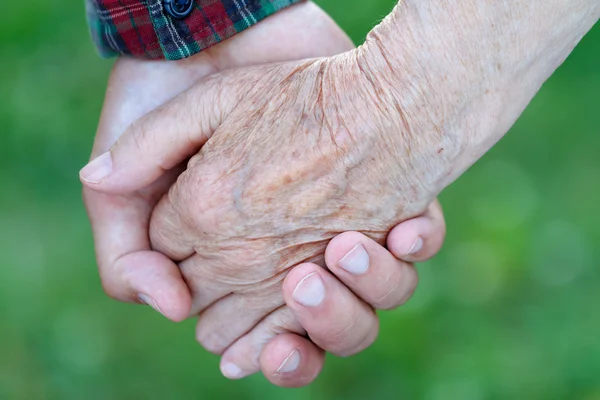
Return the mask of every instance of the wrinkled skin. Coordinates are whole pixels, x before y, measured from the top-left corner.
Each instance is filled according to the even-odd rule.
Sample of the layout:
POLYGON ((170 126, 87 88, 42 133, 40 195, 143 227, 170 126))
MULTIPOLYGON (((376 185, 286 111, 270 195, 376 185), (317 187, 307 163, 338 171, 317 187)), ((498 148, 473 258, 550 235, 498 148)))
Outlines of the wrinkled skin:
MULTIPOLYGON (((193 85, 197 80, 222 70, 246 65, 317 56, 332 55, 352 48, 351 42, 339 27, 321 10, 312 3, 308 2, 287 9, 236 36, 193 57, 177 62, 149 61, 121 58, 115 64, 109 83, 102 115, 92 153, 92 159, 108 150, 131 123, 193 85)), ((129 195, 106 195, 84 188, 84 197, 94 232, 98 264, 103 285, 108 294, 120 300, 138 302, 138 293, 157 293, 154 304, 160 304, 160 310, 169 318, 180 321, 189 315, 189 300, 186 296, 187 289, 181 280, 176 266, 157 252, 151 252, 148 236, 148 225, 152 208, 174 181, 181 169, 176 166, 156 183, 129 195)))
MULTIPOLYGON (((118 59, 112 72, 92 155, 93 158, 106 151, 132 122, 166 102, 204 77, 224 69, 257 63, 334 54, 351 48, 351 43, 339 28, 320 10, 311 3, 305 3, 286 10, 262 22, 257 26, 191 58, 177 62, 148 61, 125 58, 118 59), (305 31, 306 25, 311 22, 310 30, 305 31)), ((187 317, 189 311, 185 304, 186 287, 179 277, 179 271, 158 253, 151 252, 147 234, 150 213, 157 201, 174 181, 181 169, 174 167, 157 182, 129 195, 107 195, 84 188, 84 197, 94 231, 99 268, 105 290, 113 297, 125 301, 138 301, 137 294, 144 293, 155 297, 148 303, 170 318, 177 320, 187 317)), ((277 384, 296 386, 306 384, 316 376, 323 361, 319 351, 297 337, 283 336, 270 346, 272 350, 262 355, 269 361, 265 367, 273 372, 269 378, 277 384), (302 349, 304 367, 295 374, 281 375, 268 364, 278 365, 277 350, 285 351, 286 345, 302 349)), ((231 348, 227 357, 244 367, 244 376, 259 369, 259 356, 266 342, 278 333, 292 332, 304 334, 304 328, 284 309, 272 314, 231 348)), ((362 285, 350 280, 356 294, 361 292, 370 305, 389 309, 400 304, 395 298, 380 298, 378 293, 388 294, 392 289, 402 298, 413 292, 416 281, 413 267, 394 259, 382 249, 371 254, 382 254, 372 260, 375 264, 372 268, 388 266, 377 273, 384 277, 398 277, 384 285, 370 284, 367 278, 362 285), (406 280, 399 284, 401 278, 406 280)), ((405 226, 390 237, 398 257, 406 258, 406 252, 419 234, 427 239, 425 249, 418 255, 407 257, 415 261, 431 257, 439 248, 443 239, 443 219, 438 205, 433 204, 430 215, 405 226), (436 229, 427 229, 432 221, 438 225, 436 229)), ((340 328, 335 328, 335 324, 317 324, 316 329, 324 333, 349 328, 347 342, 322 342, 324 348, 344 353, 360 351, 370 343, 356 344, 351 332, 360 336, 363 330, 369 330, 372 338, 377 331, 376 316, 370 309, 348 325, 344 319, 338 319, 340 328)), ((329 307, 319 312, 326 315, 345 305, 350 309, 368 307, 363 302, 347 303, 352 293, 339 292, 336 308, 329 307)), ((332 250, 343 248, 350 235, 336 242, 332 250)))
MULTIPOLYGON (((140 146, 156 138, 144 137, 148 129, 170 138, 183 135, 185 146, 179 156, 186 155, 191 147, 204 145, 198 154, 191 158, 187 169, 157 206, 151 222, 151 240, 154 248, 174 260, 182 260, 180 268, 193 293, 195 312, 202 312, 197 337, 208 350, 220 353, 272 311, 285 314, 280 319, 289 331, 303 332, 291 316, 282 309, 281 283, 289 268, 299 263, 310 261, 323 265, 323 254, 327 242, 339 232, 357 230, 382 243, 392 226, 423 211, 435 195, 422 196, 419 202, 413 200, 416 187, 406 175, 411 172, 397 159, 395 142, 401 135, 384 140, 369 129, 376 112, 378 124, 394 126, 394 132, 402 129, 398 122, 389 120, 370 101, 371 93, 353 93, 340 77, 330 74, 337 66, 329 61, 315 60, 235 71, 208 79, 167 106, 163 112, 174 117, 161 120, 146 118, 132 128, 140 133, 140 146), (216 101, 214 109, 196 109, 184 115, 178 112, 186 104, 204 104, 216 101), (217 127, 211 139, 204 144, 214 123, 217 127)), ((163 160, 162 169, 180 157, 163 160)), ((358 70, 357 74, 343 79, 362 79, 358 70)), ((343 56, 334 62, 347 62, 343 56)), ((365 342, 373 341, 373 337, 364 337, 365 342)))

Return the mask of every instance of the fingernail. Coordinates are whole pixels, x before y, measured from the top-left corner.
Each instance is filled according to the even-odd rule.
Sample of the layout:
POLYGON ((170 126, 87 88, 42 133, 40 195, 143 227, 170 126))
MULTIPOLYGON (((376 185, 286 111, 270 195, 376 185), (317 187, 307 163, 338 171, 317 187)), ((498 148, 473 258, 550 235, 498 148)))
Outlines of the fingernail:
POLYGON ((325 297, 325 289, 322 280, 316 272, 313 272, 302 279, 298 284, 293 293, 293 299, 297 302, 307 307, 314 307, 319 305, 325 297))
POLYGON ((298 367, 300 363, 300 356, 299 352, 295 349, 289 354, 278 368, 276 373, 287 373, 295 371, 298 367))
POLYGON ((362 274, 366 272, 369 266, 369 256, 366 250, 363 245, 359 243, 342 258, 339 262, 340 267, 349 272, 356 275, 362 274))
POLYGON ((80 171, 80 175, 81 179, 85 181, 90 183, 97 184, 101 182, 111 173, 113 165, 112 164, 111 152, 107 152, 96 158, 89 163, 80 171))
POLYGON ((406 254, 407 255, 415 254, 421 250, 423 246, 423 239, 420 237, 418 237, 406 254))
POLYGON ((242 370, 236 365, 232 363, 226 363, 221 367, 221 371, 224 376, 229 379, 238 379, 244 377, 244 374, 242 370))
POLYGON ((154 299, 144 294, 138 294, 138 297, 141 302, 145 304, 150 306, 158 312, 164 316, 164 314, 154 299))

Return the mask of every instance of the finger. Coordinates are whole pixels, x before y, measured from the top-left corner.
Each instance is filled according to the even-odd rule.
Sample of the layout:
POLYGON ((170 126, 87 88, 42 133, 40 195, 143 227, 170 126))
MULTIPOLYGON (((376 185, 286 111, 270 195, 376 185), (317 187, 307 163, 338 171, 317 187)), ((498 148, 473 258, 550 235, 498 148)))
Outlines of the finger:
POLYGON ((175 184, 169 189, 169 193, 161 198, 152 212, 152 216, 149 223, 149 235, 151 248, 158 252, 162 253, 170 259, 177 262, 188 259, 194 255, 194 239, 197 235, 188 228, 188 223, 177 211, 172 201, 175 184))
MULTIPOLYGON (((147 303, 170 319, 177 321, 184 319, 189 313, 190 297, 187 288, 175 265, 159 253, 151 252, 147 233, 150 216, 157 195, 165 192, 175 179, 179 171, 172 171, 152 188, 128 197, 112 196, 84 189, 84 198, 93 229, 100 275, 105 291, 112 297, 122 301, 147 303)), ((129 124, 179 93, 200 77, 215 71, 201 68, 186 68, 183 63, 171 63, 142 61, 131 58, 119 58, 114 65, 109 82, 92 154, 93 158, 110 148, 129 124), (153 82, 149 90, 148 83, 153 82), (148 97, 150 89, 152 96, 148 97)))
POLYGON ((147 223, 150 213, 147 202, 139 198, 125 199, 85 190, 86 207, 92 224, 98 265, 103 288, 110 297, 127 302, 145 302, 171 320, 180 321, 186 318, 189 314, 191 303, 189 291, 176 265, 162 254, 150 251, 147 233, 147 223))
POLYGON ((248 292, 243 293, 233 293, 208 307, 200 316, 196 330, 196 338, 203 347, 212 353, 221 354, 239 338, 255 327, 261 320, 284 304, 281 294, 281 281, 279 280, 268 286, 260 286, 248 292))
POLYGON ((226 90, 220 79, 216 76, 208 78, 164 105, 146 115, 130 125, 110 151, 103 154, 93 160, 80 171, 80 177, 83 184, 96 191, 115 193, 127 193, 143 188, 199 150, 212 134, 236 102, 233 90, 226 90))
POLYGON ((442 209, 439 202, 436 199, 428 208, 423 215, 401 223, 392 229, 387 238, 387 246, 390 251, 396 258, 411 262, 416 262, 425 261, 435 256, 440 250, 443 244, 446 233, 446 225, 442 209))
POLYGON ((375 339, 378 333, 379 326, 377 317, 372 308, 359 299, 345 286, 336 278, 324 269, 315 264, 305 263, 296 267, 289 272, 284 281, 283 288, 283 294, 287 305, 304 328, 313 342, 321 348, 336 355, 345 356, 351 355, 361 351, 370 345, 375 339))
POLYGON ((260 356, 266 344, 278 335, 289 333, 300 335, 302 336, 307 334, 291 312, 286 306, 282 306, 267 316, 249 332, 233 343, 223 354, 220 365, 223 375, 231 379, 239 379, 250 375, 260 371, 260 356))
POLYGON ((162 197, 152 212, 152 217, 150 221, 150 242, 153 249, 164 254, 169 258, 175 261, 186 260, 194 255, 196 246, 203 242, 203 237, 210 228, 215 228, 222 218, 223 214, 214 212, 214 207, 218 207, 217 203, 222 204, 222 197, 213 196, 198 188, 215 188, 216 174, 210 172, 211 164, 206 163, 193 169, 195 173, 190 173, 190 168, 182 173, 177 180, 169 189, 167 194, 162 197))
POLYGON ((305 386, 312 382, 318 376, 322 369, 325 361, 325 352, 307 339, 298 335, 290 334, 283 334, 275 337, 265 346, 260 358, 261 369, 265 377, 272 383, 278 386, 292 388, 305 386))
MULTIPOLYGON (((196 254, 179 263, 179 268, 186 281, 192 295, 193 302, 191 312, 194 316, 205 312, 208 307, 213 305, 227 297, 232 296, 227 301, 229 305, 224 312, 237 311, 241 308, 248 312, 248 306, 264 308, 263 299, 270 297, 278 299, 274 306, 270 305, 273 301, 267 299, 267 309, 270 311, 283 303, 280 291, 280 285, 283 278, 276 276, 266 280, 260 273, 255 285, 253 290, 244 289, 254 277, 250 270, 241 275, 232 268, 229 260, 211 256, 205 257, 204 251, 203 254, 196 254), (228 307, 234 308, 227 311, 228 307)), ((236 321, 238 316, 232 316, 236 321)), ((217 306, 223 307, 224 303, 217 306)))
POLYGON ((186 281, 192 297, 192 305, 190 315, 198 315, 203 312, 212 304, 232 294, 236 287, 229 284, 218 272, 211 269, 212 265, 200 254, 194 254, 193 256, 179 263, 179 268, 186 281))
POLYGON ((330 241, 326 250, 325 257, 326 264, 329 269, 338 279, 355 293, 361 299, 376 309, 393 309, 407 301, 413 293, 418 282, 418 276, 416 270, 411 264, 399 260, 382 246, 359 232, 347 232, 337 236, 330 241))

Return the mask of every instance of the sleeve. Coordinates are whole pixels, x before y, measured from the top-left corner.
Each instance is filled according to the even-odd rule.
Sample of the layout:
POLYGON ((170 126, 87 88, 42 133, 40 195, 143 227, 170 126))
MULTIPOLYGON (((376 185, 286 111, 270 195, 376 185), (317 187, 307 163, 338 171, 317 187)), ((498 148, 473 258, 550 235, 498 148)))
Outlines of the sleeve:
POLYGON ((93 40, 101 56, 127 55, 140 58, 176 60, 186 58, 220 42, 254 25, 263 19, 291 5, 304 0, 85 0, 88 22, 93 40))

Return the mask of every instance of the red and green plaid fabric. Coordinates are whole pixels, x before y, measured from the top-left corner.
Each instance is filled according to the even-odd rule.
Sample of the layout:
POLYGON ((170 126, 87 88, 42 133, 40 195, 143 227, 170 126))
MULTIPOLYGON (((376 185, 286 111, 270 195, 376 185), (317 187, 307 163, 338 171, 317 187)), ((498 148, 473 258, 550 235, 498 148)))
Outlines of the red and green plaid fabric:
POLYGON ((176 60, 188 57, 222 41, 246 29, 272 14, 301 0, 195 0, 193 11, 184 19, 173 19, 163 8, 163 0, 86 0, 88 19, 94 41, 103 57, 119 54, 154 59, 176 60))

